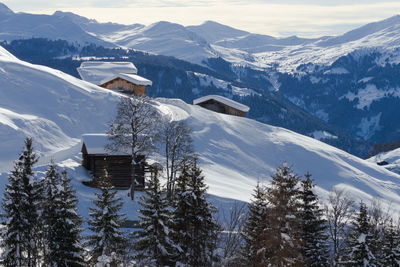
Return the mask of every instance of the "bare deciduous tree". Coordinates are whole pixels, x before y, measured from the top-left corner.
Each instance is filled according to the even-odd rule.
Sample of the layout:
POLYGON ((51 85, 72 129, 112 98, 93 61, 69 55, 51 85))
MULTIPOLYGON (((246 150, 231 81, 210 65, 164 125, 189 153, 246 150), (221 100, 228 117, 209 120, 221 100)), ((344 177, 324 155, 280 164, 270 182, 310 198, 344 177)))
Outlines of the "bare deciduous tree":
POLYGON ((222 229, 221 236, 221 240, 222 246, 221 251, 221 255, 223 259, 222 266, 239 266, 240 264, 241 251, 243 243, 243 228, 247 218, 247 203, 243 203, 235 201, 231 207, 228 215, 223 213, 221 225, 222 229))
POLYGON ((126 150, 130 151, 132 158, 132 180, 130 190, 132 201, 134 198, 134 189, 138 182, 135 173, 135 166, 141 162, 137 162, 140 156, 147 156, 154 148, 154 140, 156 133, 156 126, 160 121, 161 116, 148 97, 130 97, 132 98, 123 97, 117 107, 117 115, 109 124, 109 130, 108 132, 110 143, 107 147, 110 151, 126 150))
POLYGON ((353 210, 353 206, 354 202, 344 191, 340 190, 334 190, 329 196, 328 203, 325 207, 325 213, 328 225, 329 235, 332 243, 333 251, 333 260, 332 264, 335 266, 337 265, 339 258, 344 248, 344 244, 346 235, 347 226, 350 222, 351 218, 351 214, 353 210))
POLYGON ((165 157, 166 161, 167 185, 167 191, 170 197, 172 195, 174 190, 177 173, 180 165, 187 159, 193 156, 194 152, 193 153, 192 137, 191 139, 192 130, 185 121, 171 121, 168 119, 163 122, 162 127, 160 134, 160 137, 163 148, 163 153, 165 157))
POLYGON ((392 212, 391 207, 392 206, 388 206, 385 210, 383 209, 381 200, 378 198, 374 198, 371 203, 369 210, 371 221, 370 221, 372 229, 377 230, 387 225, 392 217, 391 212, 392 212))

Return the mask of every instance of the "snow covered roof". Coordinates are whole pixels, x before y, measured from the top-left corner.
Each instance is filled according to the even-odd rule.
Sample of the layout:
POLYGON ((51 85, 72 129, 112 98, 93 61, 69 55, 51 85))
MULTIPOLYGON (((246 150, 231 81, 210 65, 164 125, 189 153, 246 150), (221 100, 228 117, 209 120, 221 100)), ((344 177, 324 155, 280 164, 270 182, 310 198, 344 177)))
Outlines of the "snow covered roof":
POLYGON ((230 99, 226 98, 222 96, 216 95, 207 95, 193 100, 193 104, 197 105, 197 104, 208 101, 209 100, 214 100, 241 111, 243 112, 247 112, 251 109, 247 106, 230 99))
POLYGON ((107 134, 85 134, 83 135, 82 136, 82 142, 85 146, 88 154, 94 154, 115 155, 129 155, 128 151, 111 151, 106 149, 106 144, 107 146, 110 142, 107 134))
POLYGON ((117 78, 121 78, 137 85, 150 86, 152 85, 152 81, 149 80, 145 78, 135 74, 120 73, 109 77, 108 77, 103 80, 98 84, 101 85, 117 78))
POLYGON ((123 73, 126 74, 137 74, 137 69, 133 63, 129 62, 110 62, 90 61, 82 62, 80 67, 77 70, 83 80, 90 82, 97 85, 100 85, 102 81, 117 74, 123 73))

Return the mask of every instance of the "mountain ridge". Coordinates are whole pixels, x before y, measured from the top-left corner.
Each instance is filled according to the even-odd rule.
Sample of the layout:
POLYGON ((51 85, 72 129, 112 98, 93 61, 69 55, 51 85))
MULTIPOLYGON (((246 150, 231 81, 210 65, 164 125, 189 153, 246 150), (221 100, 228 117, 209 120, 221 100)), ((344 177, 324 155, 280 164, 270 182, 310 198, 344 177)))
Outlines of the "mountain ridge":
MULTIPOLYGON (((370 23, 353 30, 337 36, 324 36, 316 38, 303 38, 294 36, 279 38, 267 35, 251 33, 212 21, 206 21, 200 25, 183 26, 176 23, 169 22, 167 26, 162 21, 164 34, 169 37, 152 39, 152 31, 147 31, 151 25, 136 24, 126 25, 115 23, 101 23, 70 12, 57 11, 52 15, 31 15, 29 22, 36 27, 37 32, 31 31, 22 25, 19 29, 19 34, 12 32, 7 33, 7 27, 12 27, 8 24, 0 28, 4 32, 0 37, 7 40, 26 38, 26 36, 34 37, 57 38, 77 42, 91 42, 102 45, 111 46, 120 46, 168 56, 172 56, 198 64, 204 64, 210 58, 222 57, 229 62, 237 64, 245 64, 258 68, 267 68, 277 63, 281 71, 295 71, 299 65, 311 62, 322 64, 329 64, 350 52, 362 48, 374 46, 375 44, 359 41, 367 36, 376 40, 375 46, 384 46, 392 48, 400 43, 399 38, 394 37, 400 32, 399 15, 394 16, 381 21, 370 23), (66 18, 81 30, 79 38, 71 33, 77 34, 78 29, 71 31, 69 39, 67 34, 52 35, 47 25, 58 24, 53 20, 57 18, 65 23, 66 18), (379 30, 387 30, 386 35, 391 35, 390 41, 379 37, 379 30), (397 25, 397 29, 390 29, 393 24, 397 25), (44 23, 40 22, 47 18, 48 22, 44 23), (345 43, 346 47, 337 49, 345 43), (330 48, 329 52, 324 50, 330 48)), ((23 14, 14 13, 3 4, 2 10, 6 10, 7 17, 19 17, 13 20, 15 25, 19 21, 26 19, 23 14)))

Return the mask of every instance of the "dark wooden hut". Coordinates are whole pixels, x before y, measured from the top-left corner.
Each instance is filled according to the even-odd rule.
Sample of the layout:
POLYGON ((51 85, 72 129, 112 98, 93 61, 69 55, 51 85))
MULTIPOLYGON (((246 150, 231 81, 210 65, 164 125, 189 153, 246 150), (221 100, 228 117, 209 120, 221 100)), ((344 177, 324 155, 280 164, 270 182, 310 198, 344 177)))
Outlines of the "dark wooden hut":
MULTIPOLYGON (((108 143, 108 137, 104 134, 86 134, 82 136, 82 165, 92 173, 93 180, 94 184, 99 179, 107 175, 116 189, 126 189, 130 187, 132 179, 132 156, 126 151, 110 151, 105 148, 108 143)), ((145 184, 145 172, 151 172, 151 168, 147 164, 144 156, 141 156, 136 159, 135 174, 136 179, 135 188, 139 190, 144 188, 145 184)))
POLYGON ((194 100, 192 104, 198 105, 209 110, 215 111, 216 112, 225 114, 239 116, 244 118, 249 110, 249 107, 230 99, 217 95, 209 95, 194 100))

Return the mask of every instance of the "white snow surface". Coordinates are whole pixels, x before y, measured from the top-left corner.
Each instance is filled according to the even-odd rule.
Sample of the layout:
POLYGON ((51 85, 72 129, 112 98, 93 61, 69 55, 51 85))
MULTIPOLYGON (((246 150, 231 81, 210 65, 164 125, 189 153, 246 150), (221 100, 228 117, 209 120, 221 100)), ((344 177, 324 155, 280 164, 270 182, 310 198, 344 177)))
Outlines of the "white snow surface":
POLYGON ((347 93, 343 96, 340 98, 346 98, 350 101, 354 101, 356 99, 358 100, 356 106, 359 109, 365 109, 365 108, 369 109, 370 105, 374 102, 386 97, 395 97, 400 98, 400 88, 393 88, 382 90, 383 89, 378 89, 375 84, 366 84, 365 88, 361 89, 356 93, 350 92, 347 93))
POLYGON ((254 95, 260 95, 260 94, 251 89, 247 88, 238 87, 233 85, 229 82, 219 79, 209 75, 195 72, 187 72, 197 77, 199 81, 202 86, 209 86, 213 85, 218 88, 223 90, 233 95, 245 96, 254 95))
POLYGON ((103 84, 105 80, 109 82, 110 78, 121 73, 132 74, 137 74, 137 68, 133 63, 129 62, 112 62, 90 61, 82 62, 80 67, 77 70, 83 80, 90 82, 97 85, 103 84))
POLYGON ((121 78, 125 80, 135 84, 138 85, 150 86, 152 85, 152 81, 149 80, 136 74, 132 74, 120 73, 106 78, 100 82, 100 85, 102 85, 107 82, 111 81, 117 78, 121 78))
POLYGON ((243 112, 247 112, 251 109, 249 107, 245 105, 228 98, 218 95, 208 95, 193 100, 193 104, 196 105, 209 100, 214 100, 218 102, 222 103, 226 105, 234 108, 243 112))
POLYGON ((338 137, 326 131, 315 131, 311 133, 310 136, 318 140, 325 139, 337 139, 338 137))
POLYGON ((366 140, 370 139, 374 134, 380 130, 381 130, 382 126, 380 124, 380 119, 382 114, 380 111, 377 115, 369 117, 365 117, 361 119, 361 121, 358 126, 359 131, 357 133, 358 136, 363 138, 366 140))
POLYGON ((34 65, 18 60, 0 46, 0 138, 1 142, 0 163, 0 172, 9 170, 11 164, 20 151, 23 145, 23 140, 27 137, 35 137, 35 146, 44 160, 48 157, 63 156, 62 151, 68 150, 80 143, 81 135, 85 133, 105 131, 107 122, 112 119, 119 94, 107 90, 73 77, 62 72, 43 66, 34 65))
POLYGON ((385 168, 394 172, 400 174, 400 148, 398 148, 391 151, 379 153, 379 154, 372 157, 367 160, 370 162, 377 163, 381 162, 386 161, 388 164, 384 166, 385 168))
POLYGON ((112 154, 125 155, 130 155, 128 151, 111 151, 107 149, 106 148, 106 147, 109 142, 108 135, 106 134, 96 133, 98 134, 83 134, 82 137, 82 145, 84 144, 87 150, 88 154, 97 154, 108 155, 112 154))
MULTIPOLYGON (((209 187, 210 200, 222 210, 228 211, 233 201, 248 201, 257 182, 267 183, 276 168, 285 162, 293 166, 294 171, 299 174, 312 173, 318 186, 316 190, 322 200, 326 200, 329 191, 335 188, 343 189, 353 196, 357 202, 360 198, 367 203, 374 197, 381 197, 385 206, 392 205, 395 214, 400 214, 400 176, 381 167, 356 157, 312 138, 304 136, 282 128, 274 127, 249 119, 212 112, 198 106, 187 104, 179 99, 155 99, 156 106, 163 115, 175 120, 185 120, 192 127, 195 149, 199 156, 206 182, 209 187)), ((79 213, 86 217, 96 189, 85 187, 81 181, 90 179, 90 175, 81 165, 79 138, 84 133, 105 133, 107 122, 114 116, 116 103, 121 95, 80 80, 50 68, 29 64, 16 59, 1 49, 0 54, 0 106, 1 110, 0 125, 0 152, 2 171, 9 171, 22 148, 25 136, 33 136, 36 149, 42 157, 42 164, 47 164, 52 157, 62 167, 67 169, 79 198, 79 213)), ((126 191, 119 191, 119 195, 125 200, 123 211, 127 213, 129 218, 137 219, 137 202, 130 201, 126 191)), ((4 173, 0 175, 0 190, 4 189, 8 174, 4 173)), ((39 175, 43 175, 46 166, 38 166, 39 175)), ((163 158, 156 154, 151 159, 163 162, 163 158)))

